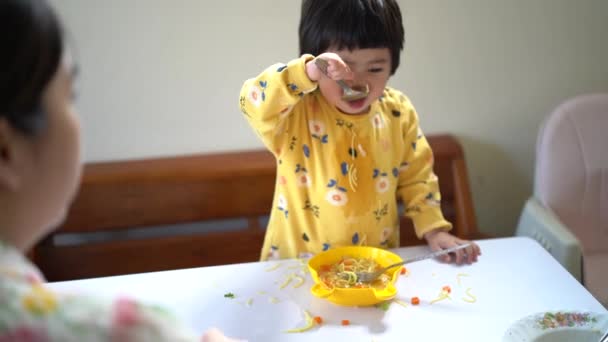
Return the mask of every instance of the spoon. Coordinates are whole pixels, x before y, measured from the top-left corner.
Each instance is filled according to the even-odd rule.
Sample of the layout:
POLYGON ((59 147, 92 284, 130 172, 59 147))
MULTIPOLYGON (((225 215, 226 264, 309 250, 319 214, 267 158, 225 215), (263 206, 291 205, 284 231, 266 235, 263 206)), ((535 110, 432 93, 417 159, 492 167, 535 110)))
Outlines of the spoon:
MULTIPOLYGON (((368 96, 369 92, 369 87, 366 85, 360 89, 354 89, 349 86, 344 80, 336 80, 337 84, 343 89, 343 94, 342 99, 346 101, 352 101, 362 99, 368 96)), ((315 64, 324 75, 329 77, 327 72, 328 64, 327 60, 320 58, 315 58, 315 64)))

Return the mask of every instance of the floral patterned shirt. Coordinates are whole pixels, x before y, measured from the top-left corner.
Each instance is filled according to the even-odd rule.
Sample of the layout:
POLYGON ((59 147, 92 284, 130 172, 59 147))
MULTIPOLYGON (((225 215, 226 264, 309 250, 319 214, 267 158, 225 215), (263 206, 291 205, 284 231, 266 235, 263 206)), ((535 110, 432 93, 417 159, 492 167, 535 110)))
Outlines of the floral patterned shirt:
POLYGON ((0 342, 17 341, 31 342, 58 341, 64 342, 107 341, 201 341, 196 336, 179 325, 176 320, 161 308, 144 305, 127 298, 119 298, 113 301, 106 301, 80 296, 55 294, 45 287, 43 278, 39 270, 33 265, 17 250, 0 242, 0 342))
POLYGON ((251 125, 277 160, 277 180, 274 199, 261 259, 304 257, 337 246, 364 244, 379 247, 397 247, 399 242, 399 214, 397 196, 403 200, 406 215, 412 219, 419 239, 428 231, 438 228, 451 228, 451 224, 444 219, 439 205, 440 197, 437 178, 433 172, 433 153, 419 127, 417 113, 408 98, 399 91, 387 87, 382 96, 371 105, 368 114, 345 115, 329 104, 306 74, 305 63, 314 57, 305 55, 286 64, 273 65, 256 77, 245 82, 240 94, 240 108, 251 125))

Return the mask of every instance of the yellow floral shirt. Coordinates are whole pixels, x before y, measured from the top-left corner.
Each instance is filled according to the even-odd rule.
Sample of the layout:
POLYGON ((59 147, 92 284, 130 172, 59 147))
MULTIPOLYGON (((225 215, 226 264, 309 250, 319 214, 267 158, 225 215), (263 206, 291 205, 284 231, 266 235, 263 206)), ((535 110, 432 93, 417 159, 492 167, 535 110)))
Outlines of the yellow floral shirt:
POLYGON ((62 341, 60 342, 108 341, 201 341, 198 337, 179 325, 172 316, 159 307, 147 306, 128 298, 119 298, 113 301, 107 301, 81 296, 55 294, 44 286, 44 279, 38 269, 33 265, 18 251, 0 241, 0 342, 17 341, 40 342, 62 341))
POLYGON ((428 231, 438 228, 451 228, 451 224, 444 219, 440 207, 440 197, 437 178, 433 172, 433 154, 419 127, 417 113, 408 98, 399 91, 387 87, 381 97, 372 104, 368 113, 359 115, 343 114, 328 103, 317 89, 317 84, 307 78, 304 63, 314 57, 306 55, 287 64, 275 64, 256 77, 245 82, 240 93, 240 109, 266 146, 275 155, 277 162, 277 177, 274 200, 264 244, 261 259, 304 257, 337 246, 365 244, 380 247, 397 247, 399 242, 399 212, 397 197, 401 198, 405 206, 404 214, 412 219, 419 239, 428 231))

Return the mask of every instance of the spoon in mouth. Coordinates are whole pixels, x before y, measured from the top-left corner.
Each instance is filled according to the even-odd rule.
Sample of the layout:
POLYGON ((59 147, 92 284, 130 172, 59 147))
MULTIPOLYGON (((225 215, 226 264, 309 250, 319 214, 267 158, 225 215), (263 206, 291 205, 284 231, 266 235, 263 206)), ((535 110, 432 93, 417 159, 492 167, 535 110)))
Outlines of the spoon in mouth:
MULTIPOLYGON (((336 82, 343 90, 342 99, 346 101, 353 101, 357 100, 362 99, 368 96, 369 92, 369 87, 367 84, 364 86, 356 86, 351 88, 347 83, 342 80, 336 80, 336 82)), ((328 62, 324 59, 320 58, 315 58, 315 64, 324 75, 328 77, 327 70, 328 66, 328 62)))

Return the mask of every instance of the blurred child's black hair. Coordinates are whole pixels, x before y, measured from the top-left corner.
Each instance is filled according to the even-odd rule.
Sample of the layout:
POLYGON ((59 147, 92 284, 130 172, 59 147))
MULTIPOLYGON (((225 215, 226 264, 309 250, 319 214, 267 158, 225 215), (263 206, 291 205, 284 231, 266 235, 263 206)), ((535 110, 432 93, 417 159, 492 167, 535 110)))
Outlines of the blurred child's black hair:
POLYGON ((0 118, 7 118, 11 126, 24 133, 33 134, 40 130, 45 124, 45 115, 41 107, 41 99, 44 90, 57 71, 63 54, 63 37, 61 25, 55 13, 46 0, 0 0, 0 118))

